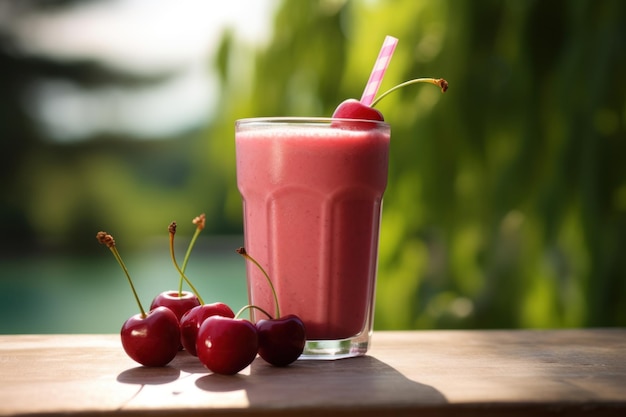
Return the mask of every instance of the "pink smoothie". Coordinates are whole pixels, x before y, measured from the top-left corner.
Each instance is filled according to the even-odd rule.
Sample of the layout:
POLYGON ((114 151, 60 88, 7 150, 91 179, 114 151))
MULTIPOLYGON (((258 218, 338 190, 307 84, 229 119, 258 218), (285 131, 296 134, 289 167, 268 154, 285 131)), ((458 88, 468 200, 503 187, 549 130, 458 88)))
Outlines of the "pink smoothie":
MULTIPOLYGON (((243 198, 245 246, 248 253, 264 266, 272 280, 278 295, 281 315, 296 314, 305 322, 308 340, 332 340, 349 338, 368 330, 372 319, 377 261, 378 237, 382 198, 387 183, 389 128, 383 124, 362 131, 337 127, 305 125, 277 125, 243 129, 240 121, 236 134, 237 174, 238 186, 243 198)), ((247 263, 250 302, 274 313, 274 303, 269 285, 260 271, 254 265, 247 263)), ((263 318, 263 314, 255 313, 257 318, 263 318)))

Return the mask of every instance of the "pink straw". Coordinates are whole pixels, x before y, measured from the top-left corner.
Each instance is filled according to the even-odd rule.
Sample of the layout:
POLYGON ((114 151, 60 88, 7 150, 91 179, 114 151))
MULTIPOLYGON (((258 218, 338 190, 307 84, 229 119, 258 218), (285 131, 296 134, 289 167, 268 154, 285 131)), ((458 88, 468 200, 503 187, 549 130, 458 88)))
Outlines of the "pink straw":
POLYGON ((386 36, 374 66, 371 73, 360 102, 369 107, 374 100, 377 93, 387 68, 397 45, 398 39, 391 36, 386 36))

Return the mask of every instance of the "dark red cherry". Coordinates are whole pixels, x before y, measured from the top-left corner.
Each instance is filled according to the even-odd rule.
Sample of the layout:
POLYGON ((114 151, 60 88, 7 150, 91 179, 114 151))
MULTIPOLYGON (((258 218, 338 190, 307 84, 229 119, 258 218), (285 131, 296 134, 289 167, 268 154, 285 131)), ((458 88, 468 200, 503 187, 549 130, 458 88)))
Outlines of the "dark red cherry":
POLYGON ((275 366, 286 366, 297 360, 302 353, 304 349, 306 339, 304 322, 297 316, 290 314, 277 319, 259 320, 256 324, 259 340, 259 355, 267 362, 275 366))
POLYGON ((157 307, 146 314, 138 296, 129 273, 121 258, 116 246, 113 236, 101 230, 96 236, 97 240, 108 247, 123 270, 128 280, 140 313, 129 318, 123 325, 120 332, 122 346, 128 356, 140 364, 151 367, 164 366, 176 356, 180 345, 180 334, 179 321, 173 311, 165 307, 157 307))
POLYGON ((159 294, 154 298, 150 306, 150 310, 160 306, 166 307, 173 311, 179 321, 183 315, 185 313, 192 308, 200 305, 198 298, 194 293, 187 291, 182 291, 180 295, 175 289, 170 291, 166 291, 159 294))
POLYGON ((197 355, 202 364, 211 371, 219 374, 232 375, 237 373, 249 365, 256 357, 258 350, 258 334, 255 325, 244 319, 236 319, 219 316, 210 316, 202 323, 199 329, 196 344, 197 355))
POLYGON ((333 118, 354 119, 359 119, 380 121, 384 121, 384 118, 381 112, 374 108, 363 104, 359 101, 355 99, 348 99, 339 104, 332 116, 333 118))
POLYGON ((181 342, 183 347, 192 355, 197 356, 196 346, 196 342, 199 329, 202 323, 209 317, 217 315, 225 317, 234 318, 235 314, 228 305, 220 302, 210 304, 206 304, 194 307, 185 313, 180 320, 181 342))
POLYGON ((175 357, 179 349, 180 339, 179 323, 174 313, 166 307, 158 307, 144 315, 137 314, 129 318, 123 325, 121 331, 121 340, 123 348, 129 357, 144 366, 153 367, 165 366, 175 357))
MULTIPOLYGON (((160 306, 168 308, 174 313, 179 322, 185 313, 194 307, 200 305, 200 302, 198 298, 194 293, 186 291, 179 292, 174 290, 166 291, 159 294, 154 298, 150 306, 150 310, 160 306)), ((184 345, 181 343, 179 346, 179 350, 183 349, 184 345)))

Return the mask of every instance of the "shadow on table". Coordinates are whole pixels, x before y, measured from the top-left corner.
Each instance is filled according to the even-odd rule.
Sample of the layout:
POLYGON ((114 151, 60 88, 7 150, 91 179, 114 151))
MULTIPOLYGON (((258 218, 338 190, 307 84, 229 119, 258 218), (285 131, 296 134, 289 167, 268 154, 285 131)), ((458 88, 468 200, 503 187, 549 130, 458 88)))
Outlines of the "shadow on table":
POLYGON ((143 385, 160 385, 169 383, 177 380, 180 376, 180 370, 173 367, 149 367, 137 366, 139 367, 130 368, 124 371, 117 376, 117 381, 124 384, 143 385))
POLYGON ((127 369, 119 374, 116 379, 120 383, 145 386, 146 385, 161 385, 170 383, 178 380, 181 376, 181 372, 188 374, 202 374, 210 372, 200 362, 197 357, 191 355, 185 351, 180 351, 177 355, 167 366, 159 367, 151 367, 139 366, 127 369))
POLYGON ((285 399, 290 399, 290 403, 296 404, 300 407, 325 408, 334 406, 356 408, 366 408, 388 404, 401 408, 405 404, 419 404, 425 407, 448 402, 443 394, 431 386, 412 381, 390 366, 374 357, 364 356, 355 358, 332 361, 298 361, 285 368, 273 367, 258 357, 251 365, 250 373, 231 376, 208 374, 197 379, 196 386, 203 390, 214 392, 222 392, 245 390, 250 405, 270 407, 285 403, 285 399))

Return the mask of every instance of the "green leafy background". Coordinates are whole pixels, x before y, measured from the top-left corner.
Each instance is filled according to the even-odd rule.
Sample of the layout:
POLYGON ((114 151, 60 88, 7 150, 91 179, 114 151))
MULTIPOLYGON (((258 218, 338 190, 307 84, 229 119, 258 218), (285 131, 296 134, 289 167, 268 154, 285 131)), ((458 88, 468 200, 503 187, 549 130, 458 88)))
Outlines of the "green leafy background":
MULTIPOLYGON (((42 143, 25 116, 6 103, 0 105, 4 189, 1 204, 5 253, 58 249, 80 257, 93 251, 95 230, 106 224, 132 251, 141 245, 141 237, 159 235, 172 218, 191 219, 203 210, 208 216, 207 234, 219 236, 241 234, 241 201, 235 184, 234 120, 252 116, 328 116, 345 97, 359 98, 385 34, 400 40, 381 89, 425 75, 447 79, 451 87, 445 95, 433 86, 413 85, 390 95, 378 107, 392 126, 391 162, 382 223, 375 326, 380 329, 575 327, 626 325, 626 42, 626 1, 497 1, 485 0, 303 1, 283 1, 276 14, 272 38, 266 45, 253 49, 225 32, 216 61, 206 63, 220 72, 220 106, 205 129, 154 143, 96 136, 92 141, 71 146, 42 143)), ((3 56, 5 70, 17 72, 27 64, 3 56)), ((1 89, 9 94, 20 86, 5 80, 1 89)))

